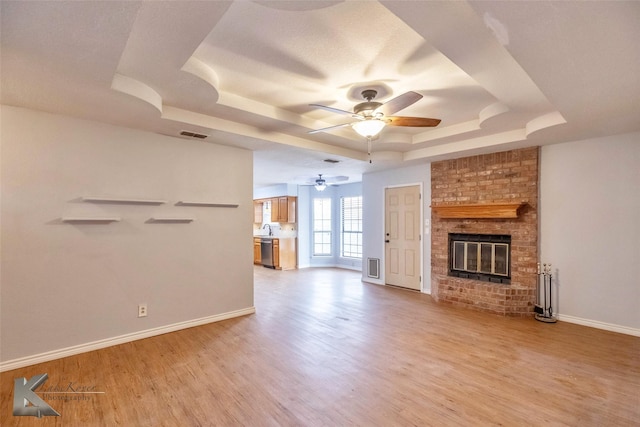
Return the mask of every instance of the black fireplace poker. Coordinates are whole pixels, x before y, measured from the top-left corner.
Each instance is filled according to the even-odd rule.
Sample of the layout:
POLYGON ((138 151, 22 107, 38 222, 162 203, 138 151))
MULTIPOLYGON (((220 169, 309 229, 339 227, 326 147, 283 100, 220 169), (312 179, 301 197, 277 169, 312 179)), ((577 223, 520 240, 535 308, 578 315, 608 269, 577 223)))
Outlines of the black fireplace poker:
POLYGON ((556 323, 557 319, 553 316, 552 301, 552 279, 551 264, 544 263, 541 270, 539 262, 537 268, 538 281, 537 292, 537 298, 538 302, 535 307, 535 319, 545 323, 556 323), (541 295, 540 294, 540 287, 542 287, 544 298, 543 305, 540 304, 541 295), (549 292, 548 305, 547 302, 547 288, 549 292))

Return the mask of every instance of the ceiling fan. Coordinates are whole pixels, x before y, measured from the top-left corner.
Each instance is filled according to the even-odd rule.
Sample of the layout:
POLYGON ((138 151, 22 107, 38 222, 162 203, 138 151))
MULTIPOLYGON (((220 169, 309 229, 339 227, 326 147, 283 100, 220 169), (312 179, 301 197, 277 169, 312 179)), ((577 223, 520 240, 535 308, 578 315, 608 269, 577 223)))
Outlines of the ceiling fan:
POLYGON ((324 191, 327 186, 335 184, 346 181, 349 179, 347 176, 335 176, 323 178, 323 174, 318 174, 318 178, 306 181, 304 185, 313 185, 317 191, 324 191))
POLYGON ((310 106, 324 109, 339 114, 349 116, 357 120, 351 122, 310 131, 307 133, 311 134, 339 128, 343 127, 350 126, 359 134, 369 140, 379 134, 382 129, 387 125, 393 126, 416 127, 435 127, 442 121, 439 119, 416 117, 396 116, 391 116, 395 113, 415 103, 423 97, 421 94, 411 91, 405 93, 384 103, 373 101, 377 95, 377 91, 372 89, 362 90, 361 94, 366 101, 356 105, 353 112, 339 109, 318 104, 309 104, 310 106))

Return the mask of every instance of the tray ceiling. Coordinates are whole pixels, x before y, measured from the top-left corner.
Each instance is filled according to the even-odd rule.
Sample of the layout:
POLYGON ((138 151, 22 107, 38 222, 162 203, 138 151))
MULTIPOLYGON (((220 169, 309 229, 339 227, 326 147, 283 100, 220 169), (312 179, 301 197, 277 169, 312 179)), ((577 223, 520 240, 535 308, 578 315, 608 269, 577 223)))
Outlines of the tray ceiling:
POLYGON ((370 1, 102 2, 2 2, 2 103, 107 122, 178 137, 182 130, 210 135, 205 141, 242 147, 255 151, 257 185, 291 182, 294 176, 329 173, 349 176, 353 182, 369 171, 440 159, 640 130, 639 80, 640 52, 635 45, 639 35, 640 2, 380 2, 370 1), (443 119, 438 128, 385 128, 374 143, 370 164, 365 140, 348 127, 309 136, 308 131, 351 121, 346 117, 308 106, 313 102, 349 111, 362 100, 359 92, 370 87, 378 90, 380 103, 411 90, 424 97, 398 114, 443 119), (321 161, 329 156, 343 161, 334 166, 321 161))

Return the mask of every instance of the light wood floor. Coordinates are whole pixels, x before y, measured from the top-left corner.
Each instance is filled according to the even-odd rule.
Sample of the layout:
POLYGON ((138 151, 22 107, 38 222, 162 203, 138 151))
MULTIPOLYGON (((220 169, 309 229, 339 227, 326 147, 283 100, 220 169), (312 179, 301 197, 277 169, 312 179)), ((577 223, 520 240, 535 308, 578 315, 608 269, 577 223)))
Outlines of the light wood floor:
POLYGON ((1 374, 0 424, 4 426, 280 426, 532 426, 640 426, 640 339, 566 323, 546 324, 530 319, 510 319, 436 304, 425 294, 361 283, 358 273, 333 269, 310 269, 283 272, 256 267, 256 314, 151 338, 8 372, 1 374), (50 375, 46 385, 72 382, 106 392, 85 401, 48 401, 62 416, 40 418, 11 416, 13 379, 45 372, 50 375))

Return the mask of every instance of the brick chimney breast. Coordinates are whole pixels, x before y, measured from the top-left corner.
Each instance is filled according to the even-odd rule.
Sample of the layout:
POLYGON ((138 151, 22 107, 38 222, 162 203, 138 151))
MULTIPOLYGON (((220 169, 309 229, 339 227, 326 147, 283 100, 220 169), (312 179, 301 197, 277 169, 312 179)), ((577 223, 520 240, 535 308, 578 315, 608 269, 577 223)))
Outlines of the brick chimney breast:
POLYGON ((524 316, 533 315, 537 276, 538 244, 538 171, 539 147, 529 148, 436 162, 431 164, 431 182, 432 206, 465 205, 527 202, 518 212, 517 218, 442 218, 432 211, 432 296, 439 302, 507 316, 524 316), (449 275, 450 258, 449 239, 450 233, 511 236, 510 272, 511 276, 510 283, 494 283, 449 275))

